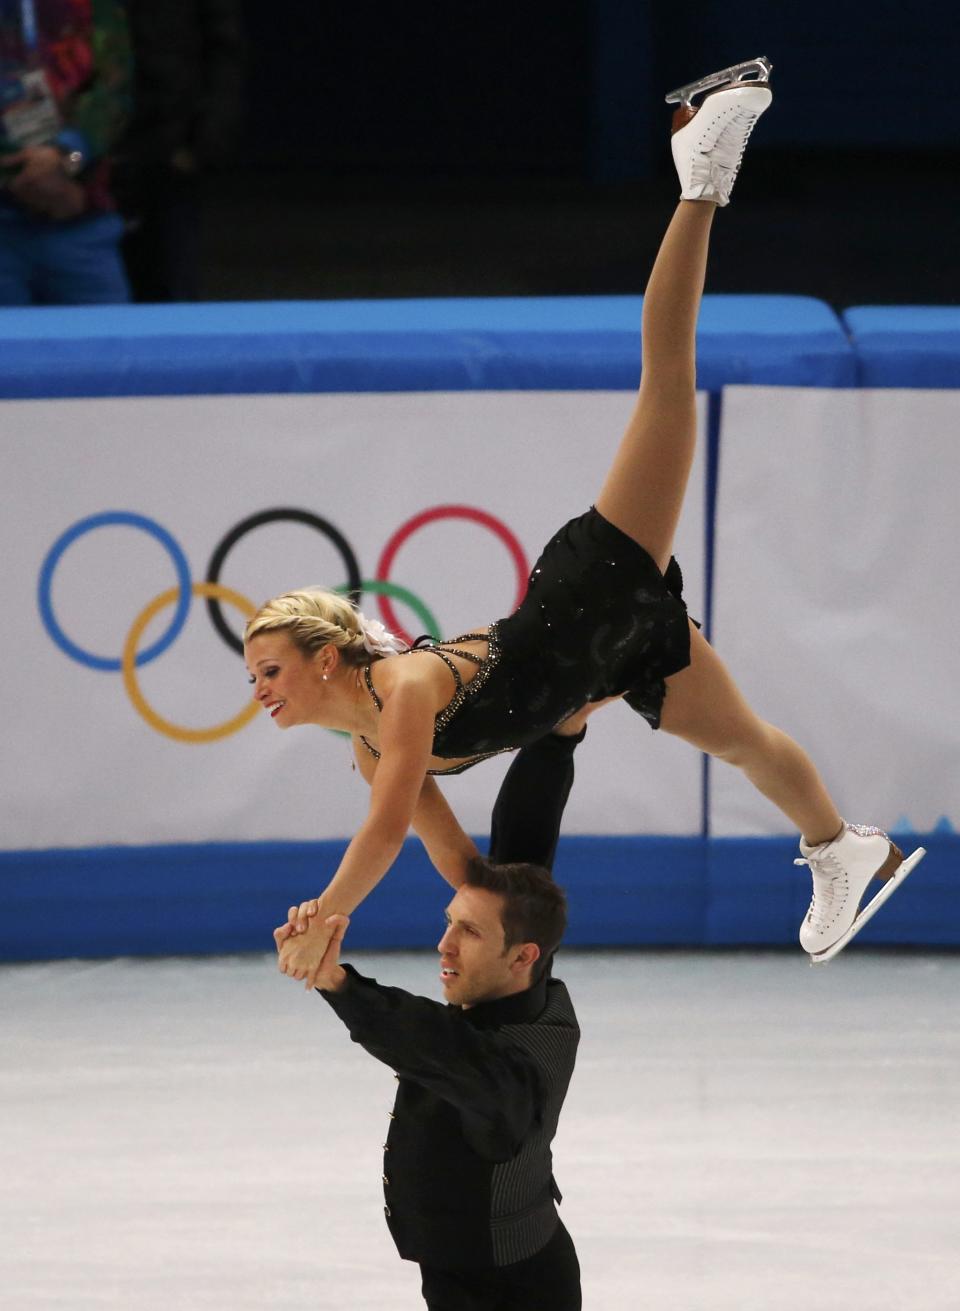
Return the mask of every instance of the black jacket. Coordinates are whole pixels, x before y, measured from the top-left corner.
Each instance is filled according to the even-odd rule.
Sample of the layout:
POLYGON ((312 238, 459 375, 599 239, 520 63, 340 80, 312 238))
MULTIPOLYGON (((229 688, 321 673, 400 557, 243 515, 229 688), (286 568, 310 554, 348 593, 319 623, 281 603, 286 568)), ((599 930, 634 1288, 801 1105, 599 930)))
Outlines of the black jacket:
POLYGON ((545 978, 529 990, 464 1010, 424 999, 360 976, 348 966, 348 981, 341 992, 322 994, 359 1044, 395 1070, 399 1083, 384 1156, 385 1215, 401 1257, 446 1269, 502 1267, 533 1255, 551 1239, 558 1222, 550 1147, 575 1062, 580 1029, 566 988, 559 980, 545 978))

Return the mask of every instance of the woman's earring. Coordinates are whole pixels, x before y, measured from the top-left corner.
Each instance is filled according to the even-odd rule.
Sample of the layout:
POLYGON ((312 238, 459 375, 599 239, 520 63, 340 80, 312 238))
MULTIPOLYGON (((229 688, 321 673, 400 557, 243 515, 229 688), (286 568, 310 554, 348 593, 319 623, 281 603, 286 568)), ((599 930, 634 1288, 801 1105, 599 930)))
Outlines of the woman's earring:
POLYGON ((322 680, 324 681, 328 681, 328 676, 325 672, 322 675, 322 680))

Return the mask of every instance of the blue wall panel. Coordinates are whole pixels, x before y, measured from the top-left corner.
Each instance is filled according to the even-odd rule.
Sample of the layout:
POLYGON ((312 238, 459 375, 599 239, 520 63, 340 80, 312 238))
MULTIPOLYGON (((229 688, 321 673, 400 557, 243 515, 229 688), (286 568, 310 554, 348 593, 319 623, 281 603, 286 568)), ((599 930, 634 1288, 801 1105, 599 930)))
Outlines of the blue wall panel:
MULTIPOLYGON (((126 955, 193 954, 272 949, 271 929, 285 918, 287 907, 318 891, 343 852, 345 843, 205 844, 0 853, 0 960, 126 955)), ((797 845, 790 839, 715 839, 648 837, 573 837, 562 839, 554 872, 569 896, 570 926, 566 941, 570 946, 793 946, 809 900, 809 876, 792 865, 797 845)), ((929 852, 884 911, 862 932, 862 944, 957 946, 960 942, 960 834, 900 835, 906 851, 921 842, 929 852)), ((430 866, 417 842, 409 841, 389 874, 354 915, 349 941, 356 948, 419 948, 435 946, 443 930, 443 909, 452 893, 430 866)))

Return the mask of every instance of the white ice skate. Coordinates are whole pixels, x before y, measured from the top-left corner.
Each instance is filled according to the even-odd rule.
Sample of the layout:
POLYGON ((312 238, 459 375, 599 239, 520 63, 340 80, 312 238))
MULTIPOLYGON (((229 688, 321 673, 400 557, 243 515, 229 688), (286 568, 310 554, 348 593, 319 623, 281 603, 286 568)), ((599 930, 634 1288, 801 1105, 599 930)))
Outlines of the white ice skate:
POLYGON ((800 841, 801 857, 793 863, 809 866, 813 877, 813 898, 800 930, 800 945, 810 954, 811 964, 824 963, 843 950, 902 883, 926 853, 923 847, 918 848, 907 858, 882 830, 868 826, 846 824, 840 834, 831 841, 812 847, 800 841), (869 884, 875 877, 884 884, 861 911, 860 904, 869 884))
POLYGON ((772 66, 766 58, 762 57, 720 71, 671 92, 666 98, 668 103, 678 103, 672 126, 672 152, 681 185, 681 199, 712 201, 721 206, 727 205, 738 174, 746 146, 757 120, 770 104, 773 97, 768 82, 772 66), (693 105, 691 97, 706 92, 700 106, 693 105))

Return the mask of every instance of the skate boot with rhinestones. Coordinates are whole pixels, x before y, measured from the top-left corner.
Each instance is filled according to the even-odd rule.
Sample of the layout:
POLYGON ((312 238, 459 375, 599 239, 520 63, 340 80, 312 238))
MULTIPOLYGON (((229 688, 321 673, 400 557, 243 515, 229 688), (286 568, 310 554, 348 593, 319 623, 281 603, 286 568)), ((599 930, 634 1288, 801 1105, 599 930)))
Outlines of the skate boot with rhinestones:
POLYGON ((812 847, 801 841, 800 848, 802 855, 794 864, 809 866, 813 879, 813 898, 800 930, 800 944, 810 955, 812 963, 824 963, 843 949, 901 884, 925 854, 925 848, 918 848, 907 858, 882 830, 866 826, 845 824, 840 833, 831 841, 812 847), (860 905, 868 886, 874 878, 884 885, 861 910, 860 905))
POLYGON ((681 184, 681 199, 712 201, 722 207, 728 204, 748 140, 759 117, 771 103, 772 97, 768 82, 772 66, 766 58, 761 57, 715 73, 670 93, 666 98, 668 103, 679 103, 672 122, 672 153, 681 184), (692 104, 693 96, 705 95, 699 106, 692 104))

